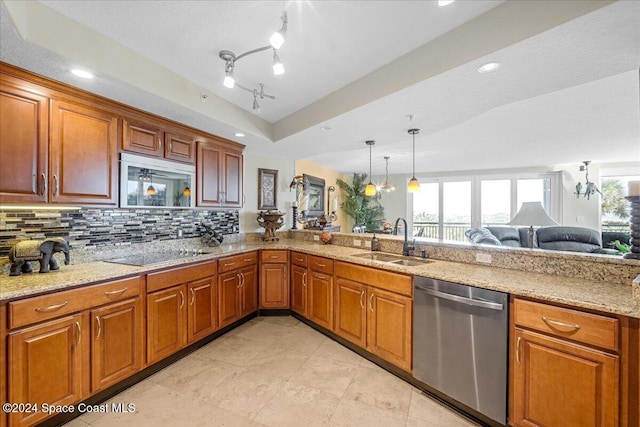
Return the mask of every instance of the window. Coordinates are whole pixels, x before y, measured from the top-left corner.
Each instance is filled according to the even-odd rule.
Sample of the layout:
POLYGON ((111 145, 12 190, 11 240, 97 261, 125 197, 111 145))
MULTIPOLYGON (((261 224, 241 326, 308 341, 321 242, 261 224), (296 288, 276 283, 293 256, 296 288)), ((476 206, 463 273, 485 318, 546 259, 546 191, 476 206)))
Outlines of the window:
POLYGON ((482 226, 505 225, 518 211, 523 202, 540 201, 552 218, 560 218, 559 202, 561 183, 561 176, 559 172, 504 176, 479 176, 460 178, 435 178, 421 179, 421 192, 413 194, 413 229, 415 237, 437 238, 443 240, 466 241, 464 233, 469 228, 482 226))
POLYGON ((628 181, 640 181, 640 176, 626 175, 628 176, 603 176, 601 180, 601 185, 600 189, 602 193, 601 202, 601 228, 603 232, 628 232, 630 224, 629 219, 630 204, 625 198, 628 192, 628 181))

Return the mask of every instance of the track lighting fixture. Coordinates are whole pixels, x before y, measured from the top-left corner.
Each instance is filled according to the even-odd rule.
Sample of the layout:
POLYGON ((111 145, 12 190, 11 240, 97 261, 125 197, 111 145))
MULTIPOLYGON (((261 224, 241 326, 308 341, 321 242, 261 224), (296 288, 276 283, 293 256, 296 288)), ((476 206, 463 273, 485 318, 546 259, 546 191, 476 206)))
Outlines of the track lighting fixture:
POLYGON ((376 186, 372 183, 371 178, 372 166, 371 168, 372 154, 372 147, 375 143, 375 141, 371 140, 364 142, 369 146, 370 150, 370 159, 369 178, 369 182, 365 188, 365 196, 375 196, 376 194, 376 186))
POLYGON ((273 33, 269 40, 269 45, 250 50, 237 56, 234 52, 227 50, 221 50, 218 55, 225 63, 225 76, 223 81, 223 85, 228 88, 232 89, 236 87, 254 94, 253 110, 258 110, 257 97, 259 94, 261 98, 267 97, 275 100, 275 96, 264 94, 263 83, 260 83, 260 92, 256 94, 257 90, 238 84, 235 79, 234 72, 236 62, 246 56, 271 49, 273 49, 273 71, 274 75, 280 75, 284 74, 285 70, 284 66, 279 57, 277 51, 283 44, 285 40, 288 22, 287 12, 283 11, 281 16, 282 26, 279 30, 273 33))
POLYGON ((415 135, 419 133, 419 129, 408 129, 408 133, 412 135, 413 147, 413 153, 412 157, 413 161, 413 172, 412 177, 409 182, 407 188, 408 192, 412 193, 420 191, 420 184, 418 180, 415 176, 415 135))

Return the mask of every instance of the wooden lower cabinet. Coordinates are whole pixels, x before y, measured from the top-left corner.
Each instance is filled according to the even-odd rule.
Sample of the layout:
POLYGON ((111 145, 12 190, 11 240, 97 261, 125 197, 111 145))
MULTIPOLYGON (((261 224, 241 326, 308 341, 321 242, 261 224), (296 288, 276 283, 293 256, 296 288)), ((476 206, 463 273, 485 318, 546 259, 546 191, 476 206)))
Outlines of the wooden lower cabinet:
POLYGON ((307 308, 307 285, 306 281, 307 275, 307 268, 295 265, 291 265, 291 289, 290 306, 291 310, 305 317, 308 317, 307 308))
POLYGON ((156 362, 172 354, 184 347, 187 342, 187 320, 186 297, 186 285, 179 285, 147 295, 147 360, 149 364, 156 362))
POLYGON ((260 265, 260 308, 275 309, 284 309, 289 308, 289 292, 288 265, 285 263, 273 264, 275 263, 268 263, 260 265))
POLYGON ((364 348, 367 346, 367 313, 365 304, 367 300, 367 286, 356 282, 341 278, 336 278, 336 285, 335 305, 334 309, 335 313, 334 332, 346 339, 364 348))
POLYGON ((143 308, 141 299, 138 298, 113 304, 93 310, 90 312, 92 338, 91 343, 92 364, 91 377, 91 392, 94 393, 116 383, 140 370, 144 363, 143 308))
POLYGON ((308 314, 308 318, 319 325, 331 330, 333 329, 333 276, 315 271, 310 271, 308 277, 308 290, 307 296, 309 299, 308 314))
POLYGON ((224 327, 240 319, 245 316, 254 312, 258 309, 258 295, 257 266, 254 265, 220 274, 218 280, 219 320, 219 327, 224 327))
MULTIPOLYGON (((71 405, 83 399, 83 383, 89 376, 85 359, 88 355, 88 332, 86 315, 77 314, 13 332, 9 336, 9 380, 8 401, 14 403, 33 403, 55 405, 71 405)), ((10 425, 31 425, 49 416, 46 412, 25 412, 10 413, 10 425)))
POLYGON ((412 365, 411 343, 412 337, 412 300, 406 297, 369 286, 353 281, 338 277, 336 281, 335 313, 334 332, 346 339, 366 349, 376 355, 407 371, 411 371, 412 365))
POLYGON ((367 291, 367 305, 368 309, 367 318, 367 350, 377 355, 410 373, 412 369, 412 299, 404 296, 370 287, 367 291))
POLYGON ((203 279, 188 284, 188 295, 189 299, 188 310, 188 342, 190 343, 205 337, 213 332, 217 329, 218 320, 217 305, 217 280, 214 276, 203 279))
POLYGON ((596 426, 617 426, 619 407, 619 358, 593 349, 516 328, 515 337, 517 347, 514 374, 514 414, 512 424, 520 426, 579 426, 583 427, 596 426))

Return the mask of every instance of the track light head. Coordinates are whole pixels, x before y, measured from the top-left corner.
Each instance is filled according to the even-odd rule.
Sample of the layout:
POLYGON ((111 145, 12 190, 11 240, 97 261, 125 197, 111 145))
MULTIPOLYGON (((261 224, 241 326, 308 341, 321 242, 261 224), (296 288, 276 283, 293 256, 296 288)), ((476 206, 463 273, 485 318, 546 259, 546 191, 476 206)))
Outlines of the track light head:
POLYGON ((273 59, 273 69, 274 75, 280 75, 284 74, 285 70, 283 63, 281 62, 279 57, 278 57, 276 49, 273 49, 274 54, 273 59))
POLYGON ((287 12, 283 11, 281 19, 283 23, 281 29, 273 33, 269 39, 271 46, 275 49, 280 49, 284 43, 286 37, 287 25, 288 21, 287 16, 287 12))

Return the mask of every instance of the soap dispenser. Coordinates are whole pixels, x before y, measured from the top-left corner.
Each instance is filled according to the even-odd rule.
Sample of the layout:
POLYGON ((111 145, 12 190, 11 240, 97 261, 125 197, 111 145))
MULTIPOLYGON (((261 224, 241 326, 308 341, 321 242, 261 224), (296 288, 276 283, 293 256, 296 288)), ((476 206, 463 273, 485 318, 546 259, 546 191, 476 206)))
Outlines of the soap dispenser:
POLYGON ((380 251, 380 244, 379 240, 374 233, 372 240, 371 241, 371 250, 374 251, 380 251))

